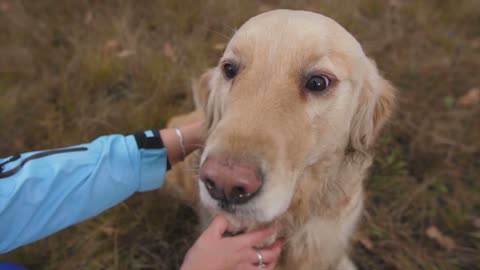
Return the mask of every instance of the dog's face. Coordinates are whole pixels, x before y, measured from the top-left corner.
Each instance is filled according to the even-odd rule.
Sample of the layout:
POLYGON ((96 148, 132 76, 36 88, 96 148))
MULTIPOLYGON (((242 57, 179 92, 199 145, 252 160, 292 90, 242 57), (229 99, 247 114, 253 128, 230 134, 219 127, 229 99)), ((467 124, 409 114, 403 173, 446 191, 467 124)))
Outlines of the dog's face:
MULTIPOLYGON (((270 223, 286 212, 297 189, 297 181, 306 168, 320 162, 330 160, 333 156, 346 155, 347 149, 357 152, 367 152, 375 136, 389 113, 394 91, 385 80, 381 78, 374 64, 367 58, 358 42, 344 29, 331 19, 315 13, 300 11, 278 10, 259 15, 249 20, 235 33, 217 67, 211 70, 204 78, 208 83, 210 91, 204 105, 207 117, 208 135, 200 166, 200 195, 202 203, 213 212, 225 212, 238 229, 242 227, 270 223)), ((322 179, 317 179, 319 189, 322 179)))

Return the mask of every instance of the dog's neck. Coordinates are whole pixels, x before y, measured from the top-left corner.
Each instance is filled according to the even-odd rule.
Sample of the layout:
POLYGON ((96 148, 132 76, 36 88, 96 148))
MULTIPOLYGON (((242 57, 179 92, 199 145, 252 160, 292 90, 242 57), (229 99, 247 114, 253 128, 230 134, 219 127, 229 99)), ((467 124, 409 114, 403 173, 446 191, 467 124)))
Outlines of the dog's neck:
POLYGON ((296 219, 300 221, 305 221, 313 215, 321 217, 335 218, 348 204, 352 196, 362 191, 363 180, 366 176, 372 161, 372 156, 364 156, 361 158, 353 158, 349 155, 339 154, 330 157, 324 160, 320 160, 305 169, 297 181, 297 191, 292 201, 291 207, 297 209, 291 209, 293 213, 303 213, 303 216, 297 216, 296 219), (313 208, 316 212, 311 212, 313 208))
POLYGON ((362 184, 372 160, 371 155, 357 161, 347 156, 340 155, 327 160, 318 162, 306 169, 298 181, 297 188, 302 188, 296 194, 292 201, 291 207, 287 213, 279 222, 284 225, 283 235, 289 243, 283 255, 286 265, 283 269, 303 269, 297 265, 303 262, 292 261, 286 258, 311 258, 316 261, 308 265, 320 265, 326 269, 337 262, 346 251, 352 234, 359 218, 363 205, 363 189, 362 184))

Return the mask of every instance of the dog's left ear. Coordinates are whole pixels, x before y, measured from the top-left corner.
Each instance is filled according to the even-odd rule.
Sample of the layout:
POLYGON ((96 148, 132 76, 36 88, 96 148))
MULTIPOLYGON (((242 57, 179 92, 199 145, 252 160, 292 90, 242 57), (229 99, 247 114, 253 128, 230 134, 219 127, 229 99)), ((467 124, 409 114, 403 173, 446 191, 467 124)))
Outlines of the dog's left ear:
POLYGON ((219 121, 221 112, 220 111, 220 102, 218 102, 218 96, 213 93, 212 85, 212 81, 215 75, 215 68, 211 68, 203 73, 198 80, 195 80, 193 84, 193 95, 196 109, 202 111, 204 115, 205 119, 205 126, 207 131, 209 132, 215 124, 219 121))
POLYGON ((349 152, 360 153, 366 154, 370 152, 374 142, 380 131, 393 112, 395 103, 395 96, 396 90, 389 81, 385 80, 379 73, 374 61, 369 61, 367 65, 367 75, 360 90, 359 102, 357 105, 356 111, 351 124, 351 128, 349 152))
POLYGON ((201 75, 198 79, 193 81, 193 87, 192 89, 195 106, 197 110, 201 110, 203 111, 206 109, 209 97, 211 91, 210 86, 210 80, 211 80, 214 69, 210 68, 201 75))

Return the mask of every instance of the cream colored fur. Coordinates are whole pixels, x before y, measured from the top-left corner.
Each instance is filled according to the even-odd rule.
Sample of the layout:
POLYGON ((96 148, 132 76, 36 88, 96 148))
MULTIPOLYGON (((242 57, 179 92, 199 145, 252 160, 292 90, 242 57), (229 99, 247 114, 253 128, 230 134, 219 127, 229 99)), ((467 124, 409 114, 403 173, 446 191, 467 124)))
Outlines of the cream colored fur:
POLYGON ((256 163, 265 174, 265 181, 260 194, 244 205, 239 205, 233 213, 226 213, 231 223, 231 230, 247 227, 249 231, 270 224, 279 223, 282 229, 278 236, 287 240, 278 269, 298 270, 329 269, 347 270, 355 268, 348 257, 349 242, 361 215, 363 204, 363 180, 372 161, 372 146, 378 133, 391 113, 394 102, 394 88, 380 76, 374 63, 367 58, 358 42, 344 29, 334 21, 322 15, 303 11, 277 10, 256 16, 243 25, 230 41, 218 66, 206 72, 194 86, 195 101, 198 111, 172 119, 170 127, 205 117, 207 131, 205 148, 189 156, 185 162, 175 166, 167 176, 167 183, 186 201, 197 207, 205 225, 211 215, 222 211, 199 182, 195 172, 208 154, 222 152, 240 159, 247 159, 256 163), (312 93, 304 88, 306 77, 320 74, 335 77, 330 87, 322 93, 312 93), (229 81, 221 71, 224 62, 233 62, 241 67, 236 77, 229 81))

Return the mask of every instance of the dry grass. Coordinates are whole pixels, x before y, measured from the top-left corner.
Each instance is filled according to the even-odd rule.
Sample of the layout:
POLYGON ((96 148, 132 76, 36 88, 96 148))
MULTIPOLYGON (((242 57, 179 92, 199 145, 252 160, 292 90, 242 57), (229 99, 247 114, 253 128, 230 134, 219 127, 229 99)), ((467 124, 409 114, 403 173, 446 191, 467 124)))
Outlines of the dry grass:
MULTIPOLYGON (((480 218, 480 105, 460 106, 455 101, 470 89, 479 86, 480 54, 480 1, 377 1, 369 0, 347 1, 196 1, 192 0, 130 1, 26 1, 0 0, 0 157, 14 152, 56 147, 85 142, 103 134, 120 133, 126 134, 142 129, 162 127, 170 116, 191 109, 190 80, 217 61, 222 52, 219 48, 239 25, 251 16, 270 9, 283 7, 316 11, 336 19, 359 39, 368 53, 400 90, 399 111, 380 141, 377 158, 370 178, 366 183, 369 196, 364 219, 353 250, 354 259, 362 269, 478 269, 480 262, 480 228, 473 221, 480 218), (432 225, 444 235, 456 242, 450 251, 424 233, 432 225)), ((167 194, 151 193, 138 195, 97 217, 46 239, 1 256, 0 261, 12 260, 36 269, 175 269, 194 237, 195 216, 190 209, 174 204, 167 194)))

